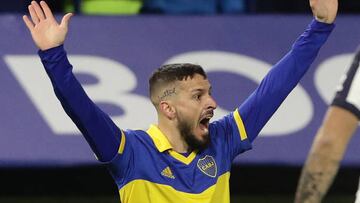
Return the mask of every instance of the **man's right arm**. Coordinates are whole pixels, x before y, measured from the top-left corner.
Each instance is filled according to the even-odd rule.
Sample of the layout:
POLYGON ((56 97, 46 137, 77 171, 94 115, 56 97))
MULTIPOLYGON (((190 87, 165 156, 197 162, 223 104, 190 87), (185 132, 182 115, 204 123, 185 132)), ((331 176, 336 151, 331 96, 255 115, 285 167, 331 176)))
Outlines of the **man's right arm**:
POLYGON ((68 60, 65 52, 63 46, 68 30, 68 24, 72 14, 69 13, 64 16, 59 24, 56 20, 51 10, 45 2, 41 0, 40 5, 35 1, 32 1, 28 8, 31 19, 25 15, 23 17, 24 22, 29 30, 34 41, 40 50, 39 54, 44 65, 47 73, 52 83, 56 94, 66 112, 71 118, 83 134, 100 161, 110 161, 116 154, 120 145, 120 141, 122 133, 105 113, 100 110, 88 97, 78 81, 76 79, 72 72, 72 67, 68 60))
POLYGON ((83 135, 100 161, 110 161, 116 154, 120 143, 121 133, 120 129, 116 126, 107 114, 106 114, 93 103, 87 95, 78 81, 75 77, 72 71, 72 67, 68 60, 66 53, 62 45, 45 51, 39 51, 39 55, 53 86, 56 95, 68 116, 71 118, 83 135))

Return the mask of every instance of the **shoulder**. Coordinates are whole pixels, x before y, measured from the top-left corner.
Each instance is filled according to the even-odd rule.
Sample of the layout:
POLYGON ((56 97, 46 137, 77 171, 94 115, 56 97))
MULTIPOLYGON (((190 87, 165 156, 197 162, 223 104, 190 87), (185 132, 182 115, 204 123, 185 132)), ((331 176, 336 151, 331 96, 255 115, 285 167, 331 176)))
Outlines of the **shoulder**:
POLYGON ((131 142, 138 142, 145 141, 149 140, 150 137, 149 136, 146 132, 147 131, 141 130, 136 130, 126 129, 128 130, 123 130, 123 132, 127 140, 129 140, 131 142))

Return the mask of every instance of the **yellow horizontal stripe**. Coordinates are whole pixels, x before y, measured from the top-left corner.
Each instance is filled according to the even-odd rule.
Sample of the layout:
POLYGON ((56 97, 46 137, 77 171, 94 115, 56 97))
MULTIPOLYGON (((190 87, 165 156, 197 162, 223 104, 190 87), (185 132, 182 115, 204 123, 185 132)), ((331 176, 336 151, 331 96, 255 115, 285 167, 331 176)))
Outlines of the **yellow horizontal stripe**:
POLYGON ((175 190, 174 188, 168 185, 154 183, 146 180, 135 180, 128 183, 123 187, 119 190, 120 198, 122 203, 140 203, 144 202, 149 203, 230 203, 229 183, 230 173, 228 172, 218 177, 216 184, 212 186, 200 193, 196 194, 183 192, 175 190))
POLYGON ((236 109, 233 114, 237 127, 238 128, 241 140, 242 141, 246 139, 247 139, 247 133, 246 133, 244 125, 239 113, 237 109, 236 109))

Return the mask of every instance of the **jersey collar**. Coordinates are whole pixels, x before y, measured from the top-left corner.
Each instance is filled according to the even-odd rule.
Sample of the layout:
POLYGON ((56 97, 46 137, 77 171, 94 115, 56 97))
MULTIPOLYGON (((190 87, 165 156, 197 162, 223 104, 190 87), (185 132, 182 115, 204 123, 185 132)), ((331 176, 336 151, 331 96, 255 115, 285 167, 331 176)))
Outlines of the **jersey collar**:
POLYGON ((159 151, 159 152, 163 152, 165 151, 173 148, 169 142, 167 138, 160 130, 157 126, 152 124, 148 130, 146 132, 149 134, 153 141, 156 147, 159 151))
POLYGON ((197 152, 197 150, 192 151, 191 154, 186 157, 179 153, 171 149, 173 149, 167 138, 160 130, 156 125, 150 125, 150 128, 146 131, 152 139, 155 145, 159 152, 163 152, 168 150, 169 155, 176 159, 177 160, 187 165, 188 165, 195 159, 197 152))

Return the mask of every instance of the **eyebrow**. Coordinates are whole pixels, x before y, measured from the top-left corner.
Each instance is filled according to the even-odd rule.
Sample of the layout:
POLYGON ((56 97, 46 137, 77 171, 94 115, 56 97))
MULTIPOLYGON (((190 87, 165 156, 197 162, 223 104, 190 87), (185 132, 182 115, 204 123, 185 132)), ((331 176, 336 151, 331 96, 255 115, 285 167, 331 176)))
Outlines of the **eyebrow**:
MULTIPOLYGON (((205 89, 201 88, 197 88, 192 90, 191 89, 191 93, 198 92, 203 92, 207 90, 204 88, 205 89)), ((211 84, 208 90, 210 93, 212 91, 212 87, 211 84)))

